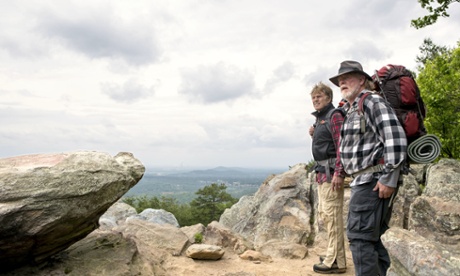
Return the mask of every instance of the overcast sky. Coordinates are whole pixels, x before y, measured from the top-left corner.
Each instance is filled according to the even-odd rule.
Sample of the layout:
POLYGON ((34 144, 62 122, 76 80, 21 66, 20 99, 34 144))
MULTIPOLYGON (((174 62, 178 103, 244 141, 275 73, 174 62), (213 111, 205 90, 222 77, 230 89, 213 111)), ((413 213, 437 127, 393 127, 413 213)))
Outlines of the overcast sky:
MULTIPOLYGON (((0 113, 0 157, 40 153, 54 153, 86 150, 108 152, 114 155, 121 151, 131 152, 146 166, 208 167, 223 166, 284 168, 311 160, 311 140, 307 133, 308 127, 314 122, 309 92, 314 84, 321 81, 333 86, 328 79, 337 73, 340 62, 349 59, 359 60, 369 74, 388 63, 404 64, 411 70, 417 69, 415 60, 424 38, 431 38, 436 44, 454 47, 459 39, 460 19, 460 6, 455 2, 449 10, 450 17, 420 31, 410 27, 410 20, 426 14, 416 0, 389 1, 385 0, 316 1, 296 0, 186 0, 136 1, 107 0, 51 1, 0 0, 0 113)), ((340 99, 339 90, 334 87, 334 104, 340 99)))

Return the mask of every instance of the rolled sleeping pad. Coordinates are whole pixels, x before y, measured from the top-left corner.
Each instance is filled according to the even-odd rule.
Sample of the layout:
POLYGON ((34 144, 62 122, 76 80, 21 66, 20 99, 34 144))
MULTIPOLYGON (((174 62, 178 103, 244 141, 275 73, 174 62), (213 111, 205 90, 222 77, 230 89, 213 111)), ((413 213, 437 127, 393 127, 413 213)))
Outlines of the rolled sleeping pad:
POLYGON ((433 162, 440 154, 442 145, 439 139, 436 135, 430 134, 422 136, 409 144, 407 153, 410 160, 416 163, 425 164, 433 162))

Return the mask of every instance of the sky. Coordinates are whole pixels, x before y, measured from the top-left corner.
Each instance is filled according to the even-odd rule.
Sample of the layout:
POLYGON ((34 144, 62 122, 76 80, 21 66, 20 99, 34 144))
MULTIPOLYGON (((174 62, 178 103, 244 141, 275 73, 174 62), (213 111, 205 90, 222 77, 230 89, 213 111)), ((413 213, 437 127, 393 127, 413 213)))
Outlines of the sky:
POLYGON ((460 5, 454 3, 448 11, 450 17, 441 19, 434 25, 418 30, 410 26, 410 20, 427 14, 416 0, 389 1, 385 0, 314 1, 304 0, 186 0, 133 1, 109 0, 50 1, 0 0, 0 138, 0 158, 30 154, 90 151, 106 152, 114 155, 120 152, 130 152, 147 167, 272 167, 283 168, 312 160, 311 145, 308 129, 314 122, 310 93, 312 86, 321 81, 334 88, 334 104, 340 100, 339 90, 329 80, 338 70, 341 61, 358 60, 369 74, 387 64, 401 64, 416 71, 416 57, 425 38, 431 38, 435 44, 456 48, 460 26, 460 5))

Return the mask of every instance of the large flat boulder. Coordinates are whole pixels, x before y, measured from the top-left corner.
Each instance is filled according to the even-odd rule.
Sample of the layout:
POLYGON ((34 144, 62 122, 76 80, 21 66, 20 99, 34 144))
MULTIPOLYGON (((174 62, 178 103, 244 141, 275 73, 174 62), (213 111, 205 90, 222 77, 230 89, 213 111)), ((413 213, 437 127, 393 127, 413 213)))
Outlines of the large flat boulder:
POLYGON ((142 178, 146 168, 131 153, 120 153, 113 157, 107 153, 82 151, 69 153, 29 155, 0 159, 0 270, 4 271, 25 264, 36 264, 65 249, 86 236, 98 227, 98 220, 100 216, 142 178))

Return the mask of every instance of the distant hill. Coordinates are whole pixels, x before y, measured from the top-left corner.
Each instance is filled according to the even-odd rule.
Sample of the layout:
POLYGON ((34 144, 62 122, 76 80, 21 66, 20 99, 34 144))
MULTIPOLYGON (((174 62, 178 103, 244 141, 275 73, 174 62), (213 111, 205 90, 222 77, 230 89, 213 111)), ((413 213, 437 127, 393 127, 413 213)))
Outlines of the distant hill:
POLYGON ((226 167, 220 166, 211 169, 201 170, 193 170, 193 171, 170 174, 170 176, 187 177, 230 177, 255 178, 266 177, 271 174, 277 174, 286 171, 281 169, 256 169, 233 167, 226 167))
POLYGON ((215 183, 223 183, 227 186, 227 190, 234 198, 240 198, 241 196, 255 193, 260 186, 267 177, 272 174, 280 174, 288 169, 272 168, 264 168, 258 169, 220 166, 214 168, 201 170, 179 171, 176 169, 166 170, 168 169, 148 169, 139 183, 129 190, 125 196, 143 196, 143 195, 160 197, 163 196, 176 198, 183 203, 191 201, 195 196, 195 192, 205 186, 215 183))

